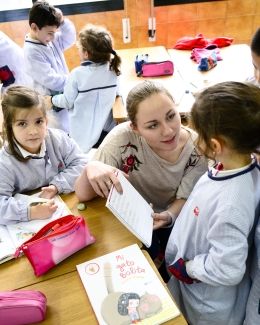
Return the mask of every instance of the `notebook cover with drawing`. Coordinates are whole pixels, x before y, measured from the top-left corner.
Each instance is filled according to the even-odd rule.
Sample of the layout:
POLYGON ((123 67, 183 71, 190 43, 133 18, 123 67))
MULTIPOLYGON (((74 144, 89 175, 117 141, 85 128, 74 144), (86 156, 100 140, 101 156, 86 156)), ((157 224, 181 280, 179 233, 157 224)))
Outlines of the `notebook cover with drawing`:
POLYGON ((106 206, 132 233, 148 247, 151 247, 153 228, 153 220, 152 216, 153 210, 151 207, 143 198, 127 179, 119 171, 118 178, 123 189, 123 193, 121 194, 117 192, 113 185, 111 189, 106 203, 106 206))
MULTIPOLYGON (((60 197, 61 196, 56 195, 54 199, 58 206, 58 209, 53 213, 52 217, 47 219, 41 220, 33 220, 25 222, 18 222, 13 224, 5 225, 0 225, 0 264, 5 262, 13 258, 17 247, 21 246, 22 243, 26 241, 30 238, 40 229, 45 225, 51 221, 65 215, 70 214, 70 210, 69 209, 64 202, 60 197)), ((32 195, 16 194, 14 197, 17 199, 21 199, 26 200, 30 203, 38 203, 46 201, 46 199, 41 198, 36 194, 32 195)))
POLYGON ((161 324, 173 318, 177 317, 180 313, 167 290, 140 249, 137 244, 135 244, 77 265, 77 270, 79 274, 100 325, 131 324, 135 322, 141 325, 161 324))

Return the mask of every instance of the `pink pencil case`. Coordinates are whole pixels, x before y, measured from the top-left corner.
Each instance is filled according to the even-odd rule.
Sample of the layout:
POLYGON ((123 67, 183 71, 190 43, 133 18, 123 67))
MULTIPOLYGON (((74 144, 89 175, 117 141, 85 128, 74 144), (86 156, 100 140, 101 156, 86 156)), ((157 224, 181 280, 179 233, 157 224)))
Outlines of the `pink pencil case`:
POLYGON ((45 273, 52 268, 65 259, 81 249, 95 242, 95 238, 91 234, 89 229, 83 217, 79 216, 68 215, 52 221, 39 230, 36 234, 17 249, 15 256, 18 257, 21 252, 22 252, 26 255, 34 270, 35 275, 39 276, 45 273))
POLYGON ((140 75, 144 77, 152 77, 168 75, 172 75, 174 71, 174 66, 172 61, 168 60, 164 61, 158 62, 152 62, 144 63, 142 66, 142 71, 140 75))
POLYGON ((16 291, 4 291, 0 292, 0 324, 5 325, 20 325, 36 323, 44 320, 46 312, 46 305, 47 301, 45 295, 39 291, 27 290, 20 290, 16 291))

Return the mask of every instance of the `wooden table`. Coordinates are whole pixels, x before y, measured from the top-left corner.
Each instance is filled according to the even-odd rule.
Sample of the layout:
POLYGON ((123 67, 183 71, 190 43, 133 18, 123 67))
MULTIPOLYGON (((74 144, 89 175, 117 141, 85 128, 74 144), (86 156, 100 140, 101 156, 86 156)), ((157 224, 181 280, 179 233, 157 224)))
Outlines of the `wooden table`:
MULTIPOLYGON (((72 272, 26 287, 26 289, 39 290, 46 294, 48 302, 48 306, 46 318, 41 324, 44 325, 86 325, 84 324, 94 325, 98 324, 98 322, 93 311, 89 300, 81 281, 77 271, 72 271, 72 272)), ((186 325, 187 323, 182 315, 164 323, 170 325, 186 325)))
MULTIPOLYGON (((105 200, 101 198, 97 198, 87 203, 87 208, 83 211, 78 211, 77 208, 78 201, 74 193, 67 195, 62 195, 62 197, 74 215, 82 215, 85 219, 92 233, 96 238, 96 243, 81 250, 61 263, 41 277, 36 277, 26 257, 21 257, 16 260, 11 260, 0 265, 1 276, 0 279, 0 290, 30 289, 42 291, 47 296, 48 306, 46 318, 41 324, 56 325, 69 325, 98 324, 85 290, 76 269, 76 265, 121 248, 135 243, 139 243, 138 239, 129 232, 110 212, 105 206, 105 200)), ((182 316, 180 316, 166 323, 168 324, 179 325, 187 324, 182 316)))
POLYGON ((117 51, 122 60, 122 73, 121 78, 122 100, 118 99, 113 108, 114 119, 118 122, 124 121, 127 117, 125 102, 127 95, 131 88, 140 82, 147 79, 159 81, 169 90, 175 99, 176 104, 181 115, 189 113, 194 100, 192 93, 218 82, 231 80, 238 81, 245 81, 246 78, 253 75, 253 68, 250 50, 249 46, 245 44, 239 44, 219 49, 223 60, 218 62, 217 66, 206 72, 202 72, 197 69, 198 64, 190 59, 191 51, 186 51, 171 49, 167 50, 162 46, 143 48, 126 49, 117 51), (137 54, 147 54, 149 55, 149 61, 155 61, 172 60, 174 64, 174 72, 173 76, 169 76, 150 78, 137 77, 135 71, 134 62, 137 54))
POLYGON ((21 257, 16 260, 11 260, 1 265, 0 290, 21 288, 51 278, 77 270, 76 269, 76 265, 84 262, 85 261, 135 243, 139 243, 138 239, 127 230, 109 211, 105 206, 105 202, 102 198, 97 198, 87 204, 87 209, 84 211, 77 211, 77 205, 78 201, 75 194, 63 195, 62 197, 74 215, 83 215, 91 231, 91 232, 96 238, 96 243, 83 249, 64 261, 44 275, 36 278, 26 257, 21 257))

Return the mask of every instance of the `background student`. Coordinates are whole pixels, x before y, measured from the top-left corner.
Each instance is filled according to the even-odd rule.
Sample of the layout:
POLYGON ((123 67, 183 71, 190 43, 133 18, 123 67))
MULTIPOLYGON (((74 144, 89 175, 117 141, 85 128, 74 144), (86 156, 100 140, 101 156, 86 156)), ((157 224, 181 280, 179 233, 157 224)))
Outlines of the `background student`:
MULTIPOLYGON (((94 157, 94 161, 88 164, 75 184, 75 190, 79 200, 84 201, 91 200, 95 195, 107 196, 113 182, 120 191, 120 185, 114 172, 118 169, 128 174, 128 179, 146 201, 153 204, 154 216, 162 215, 166 217, 168 226, 175 220, 198 178, 206 171, 207 162, 196 150, 194 144, 197 136, 194 131, 181 125, 180 117, 171 94, 160 84, 149 81, 145 81, 134 87, 128 95, 126 105, 130 121, 117 125, 106 137, 98 149, 94 157)), ((162 250, 164 252, 171 228, 162 228, 154 231, 153 242, 149 252, 154 260, 162 250)), ((156 222, 155 229, 160 228, 166 224, 160 221, 156 222)))
MULTIPOLYGON (((30 10, 29 17, 30 32, 25 36, 24 51, 26 72, 30 75, 33 80, 33 88, 43 95, 53 95, 63 91, 64 86, 68 76, 68 71, 63 52, 68 48, 73 45, 76 39, 76 33, 75 28, 71 21, 63 17, 62 13, 59 9, 55 8, 44 1, 36 1, 30 10)), ((59 108, 55 108, 57 112, 53 112, 57 119, 57 127, 58 127, 68 132, 68 113, 65 109, 58 112, 59 108)))
POLYGON ((118 77, 120 73, 119 66, 120 68, 121 59, 113 49, 111 34, 101 26, 87 25, 80 31, 78 44, 80 56, 82 61, 81 65, 73 70, 70 75, 65 86, 63 94, 57 95, 52 97, 52 103, 56 106, 69 109, 70 135, 79 145, 84 152, 88 152, 93 147, 97 147, 108 133, 115 125, 112 114, 112 107, 117 94, 119 94, 118 87, 118 77))
POLYGON ((260 145, 259 131, 260 127, 260 95, 259 88, 251 84, 246 84, 235 82, 224 82, 208 88, 201 92, 197 97, 191 112, 191 122, 198 134, 198 145, 201 151, 208 157, 216 161, 215 165, 199 179, 177 219, 170 235, 166 251, 166 261, 172 276, 168 284, 170 290, 181 311, 189 324, 238 325, 243 323, 250 282, 249 274, 246 270, 246 265, 251 234, 255 220, 259 215, 260 181, 260 168, 255 157, 250 154, 256 152, 260 145))
POLYGON ((52 199, 56 194, 63 193, 68 193, 74 191, 74 183, 86 163, 86 157, 80 150, 75 142, 62 131, 57 129, 47 129, 47 124, 46 111, 43 99, 38 93, 28 88, 20 86, 11 86, 6 90, 2 100, 2 106, 4 121, 3 125, 4 141, 4 145, 0 152, 0 224, 4 224, 33 219, 45 219, 50 217, 57 207, 52 199), (41 197, 51 199, 46 203, 35 206, 28 206, 28 203, 22 200, 18 200, 13 197, 16 193, 23 193, 40 188, 41 188, 41 197))
POLYGON ((259 86, 260 84, 260 28, 256 30, 256 31, 252 38, 250 46, 251 51, 252 61, 254 68, 254 76, 249 78, 248 77, 248 81, 254 83, 254 84, 259 86))
POLYGON ((0 56, 0 83, 2 83, 2 92, 9 86, 13 84, 18 84, 30 87, 32 85, 32 81, 30 77, 26 73, 24 67, 24 57, 23 50, 20 46, 10 39, 7 35, 0 31, 0 49, 1 47, 0 56))

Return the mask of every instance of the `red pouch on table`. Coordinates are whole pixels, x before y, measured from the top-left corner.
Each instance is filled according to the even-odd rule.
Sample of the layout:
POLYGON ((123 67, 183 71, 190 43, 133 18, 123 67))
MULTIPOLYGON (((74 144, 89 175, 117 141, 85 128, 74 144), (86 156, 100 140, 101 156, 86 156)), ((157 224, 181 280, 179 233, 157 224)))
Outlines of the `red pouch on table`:
POLYGON ((18 257, 21 251, 25 254, 29 260, 34 270, 35 275, 38 276, 42 275, 65 259, 81 249, 95 242, 95 238, 91 234, 89 229, 85 222, 84 217, 79 216, 68 215, 52 221, 39 230, 34 236, 20 246, 17 250, 15 256, 18 257))
POLYGON ((168 75, 172 75, 174 71, 173 61, 167 60, 165 61, 158 62, 154 62, 144 63, 142 66, 142 71, 140 75, 140 76, 145 77, 152 77, 168 75))

